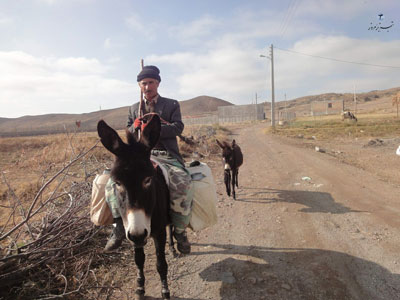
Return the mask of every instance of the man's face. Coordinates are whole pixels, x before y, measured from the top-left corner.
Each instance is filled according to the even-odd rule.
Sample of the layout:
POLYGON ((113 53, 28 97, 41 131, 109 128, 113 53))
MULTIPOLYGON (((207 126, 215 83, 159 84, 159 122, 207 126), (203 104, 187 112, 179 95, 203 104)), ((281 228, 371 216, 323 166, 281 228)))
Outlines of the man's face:
POLYGON ((158 91, 159 81, 155 79, 151 78, 145 78, 139 82, 139 86, 144 95, 147 100, 150 100, 154 98, 158 93, 158 91))

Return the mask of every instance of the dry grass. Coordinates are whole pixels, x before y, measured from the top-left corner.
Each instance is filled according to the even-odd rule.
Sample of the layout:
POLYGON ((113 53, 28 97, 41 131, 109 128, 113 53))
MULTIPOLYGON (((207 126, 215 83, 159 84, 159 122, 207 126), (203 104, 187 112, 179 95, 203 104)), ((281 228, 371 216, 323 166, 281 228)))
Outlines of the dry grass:
MULTIPOLYGON (((93 145, 98 139, 95 133, 76 133, 69 136, 65 134, 29 137, 0 138, 0 171, 5 175, 11 186, 17 196, 27 200, 35 194, 45 179, 51 176, 67 161, 81 152, 93 145)), ((97 146, 91 153, 89 157, 95 161, 104 162, 111 160, 111 155, 100 146, 97 146)), ((72 166, 69 175, 73 178, 86 177, 90 174, 85 174, 85 170, 80 165, 72 166)), ((4 181, 0 181, 0 201, 5 199, 9 189, 4 183, 4 181)))
POLYGON ((191 126, 186 126, 183 134, 187 137, 193 137, 195 144, 193 145, 189 145, 180 140, 179 145, 181 152, 183 156, 186 160, 197 160, 211 155, 215 155, 220 153, 220 149, 216 142, 216 139, 222 140, 226 139, 231 132, 228 128, 217 125, 208 126, 204 125, 193 125, 191 126))
POLYGON ((378 114, 365 114, 361 115, 357 115, 358 119, 358 122, 348 120, 342 121, 340 116, 307 117, 300 118, 288 125, 284 126, 277 126, 273 133, 291 137, 297 137, 301 136, 305 138, 310 138, 314 136, 320 140, 327 140, 339 137, 397 137, 400 133, 400 120, 393 116, 378 114))
POLYGON ((2 284, 0 299, 35 299, 56 294, 66 296, 79 292, 83 286, 89 283, 89 269, 92 262, 94 263, 99 259, 95 248, 86 248, 95 242, 93 238, 97 232, 88 219, 91 185, 94 175, 111 162, 111 156, 101 146, 96 145, 98 138, 92 133, 73 133, 45 136, 9 138, 0 138, 0 280, 2 284))

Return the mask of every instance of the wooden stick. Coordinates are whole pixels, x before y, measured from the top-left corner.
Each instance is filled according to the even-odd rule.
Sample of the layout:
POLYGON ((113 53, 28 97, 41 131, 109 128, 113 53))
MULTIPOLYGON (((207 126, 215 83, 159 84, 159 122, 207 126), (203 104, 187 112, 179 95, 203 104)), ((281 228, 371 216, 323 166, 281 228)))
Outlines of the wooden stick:
MULTIPOLYGON (((142 109, 144 104, 142 88, 140 86, 140 100, 139 107, 138 116, 140 119, 143 115, 143 113, 142 109)), ((144 61, 142 58, 141 60, 141 69, 143 70, 144 65, 144 61)), ((140 140, 140 129, 139 127, 138 133, 138 137, 140 140)))
MULTIPOLYGON (((139 111, 138 116, 141 117, 143 116, 143 112, 142 111, 144 103, 143 98, 143 93, 141 88, 140 90, 140 96, 139 111)), ((141 60, 141 69, 143 70, 144 65, 144 61, 142 58, 141 60)))

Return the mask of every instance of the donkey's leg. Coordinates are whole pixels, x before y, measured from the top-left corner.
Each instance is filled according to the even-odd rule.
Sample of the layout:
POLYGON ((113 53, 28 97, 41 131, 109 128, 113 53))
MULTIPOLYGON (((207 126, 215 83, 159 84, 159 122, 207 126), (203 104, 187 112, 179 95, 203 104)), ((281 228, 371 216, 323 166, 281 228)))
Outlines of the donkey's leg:
POLYGON ((236 170, 232 170, 232 189, 233 199, 236 199, 235 187, 236 183, 236 170))
POLYGON ((165 299, 170 299, 170 292, 168 286, 167 275, 168 271, 168 267, 165 256, 166 233, 167 232, 163 228, 154 240, 156 250, 157 262, 157 270, 159 274, 161 280, 162 288, 162 298, 165 299))
POLYGON ((236 181, 236 187, 238 187, 238 173, 239 169, 236 169, 236 178, 235 183, 236 181))
POLYGON ((145 282, 144 269, 145 255, 143 247, 141 248, 136 248, 134 249, 135 259, 135 263, 137 267, 138 272, 137 275, 137 285, 135 293, 135 299, 140 300, 144 299, 145 289, 145 282))
POLYGON ((226 188, 227 195, 230 196, 231 192, 230 186, 231 178, 230 170, 229 169, 225 169, 224 172, 224 180, 226 188))

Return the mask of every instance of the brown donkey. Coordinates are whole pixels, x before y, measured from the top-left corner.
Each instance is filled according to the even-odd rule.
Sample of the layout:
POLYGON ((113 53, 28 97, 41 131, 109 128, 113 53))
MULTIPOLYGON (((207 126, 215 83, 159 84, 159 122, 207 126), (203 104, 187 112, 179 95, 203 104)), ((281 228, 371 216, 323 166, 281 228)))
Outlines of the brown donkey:
POLYGON ((127 144, 123 142, 115 130, 110 127, 103 121, 99 121, 97 128, 101 141, 105 148, 115 155, 115 160, 111 172, 111 178, 116 182, 116 192, 125 230, 126 238, 134 245, 134 258, 138 271, 136 293, 136 299, 144 299, 145 289, 144 263, 145 259, 144 247, 149 237, 153 238, 156 250, 157 262, 157 268, 161 281, 163 299, 171 299, 167 279, 168 267, 165 257, 166 233, 166 227, 169 222, 169 194, 167 185, 160 169, 154 167, 150 159, 152 149, 158 141, 161 129, 161 125, 159 115, 150 115, 143 130, 139 142, 134 134, 127 130, 127 144))
POLYGON ((231 186, 232 188, 232 195, 234 199, 236 199, 235 186, 238 187, 238 174, 239 168, 243 162, 243 155, 240 148, 233 139, 231 146, 230 144, 224 141, 222 143, 216 140, 217 144, 222 148, 222 152, 224 163, 224 180, 226 188, 226 191, 229 197, 231 194, 231 186))

